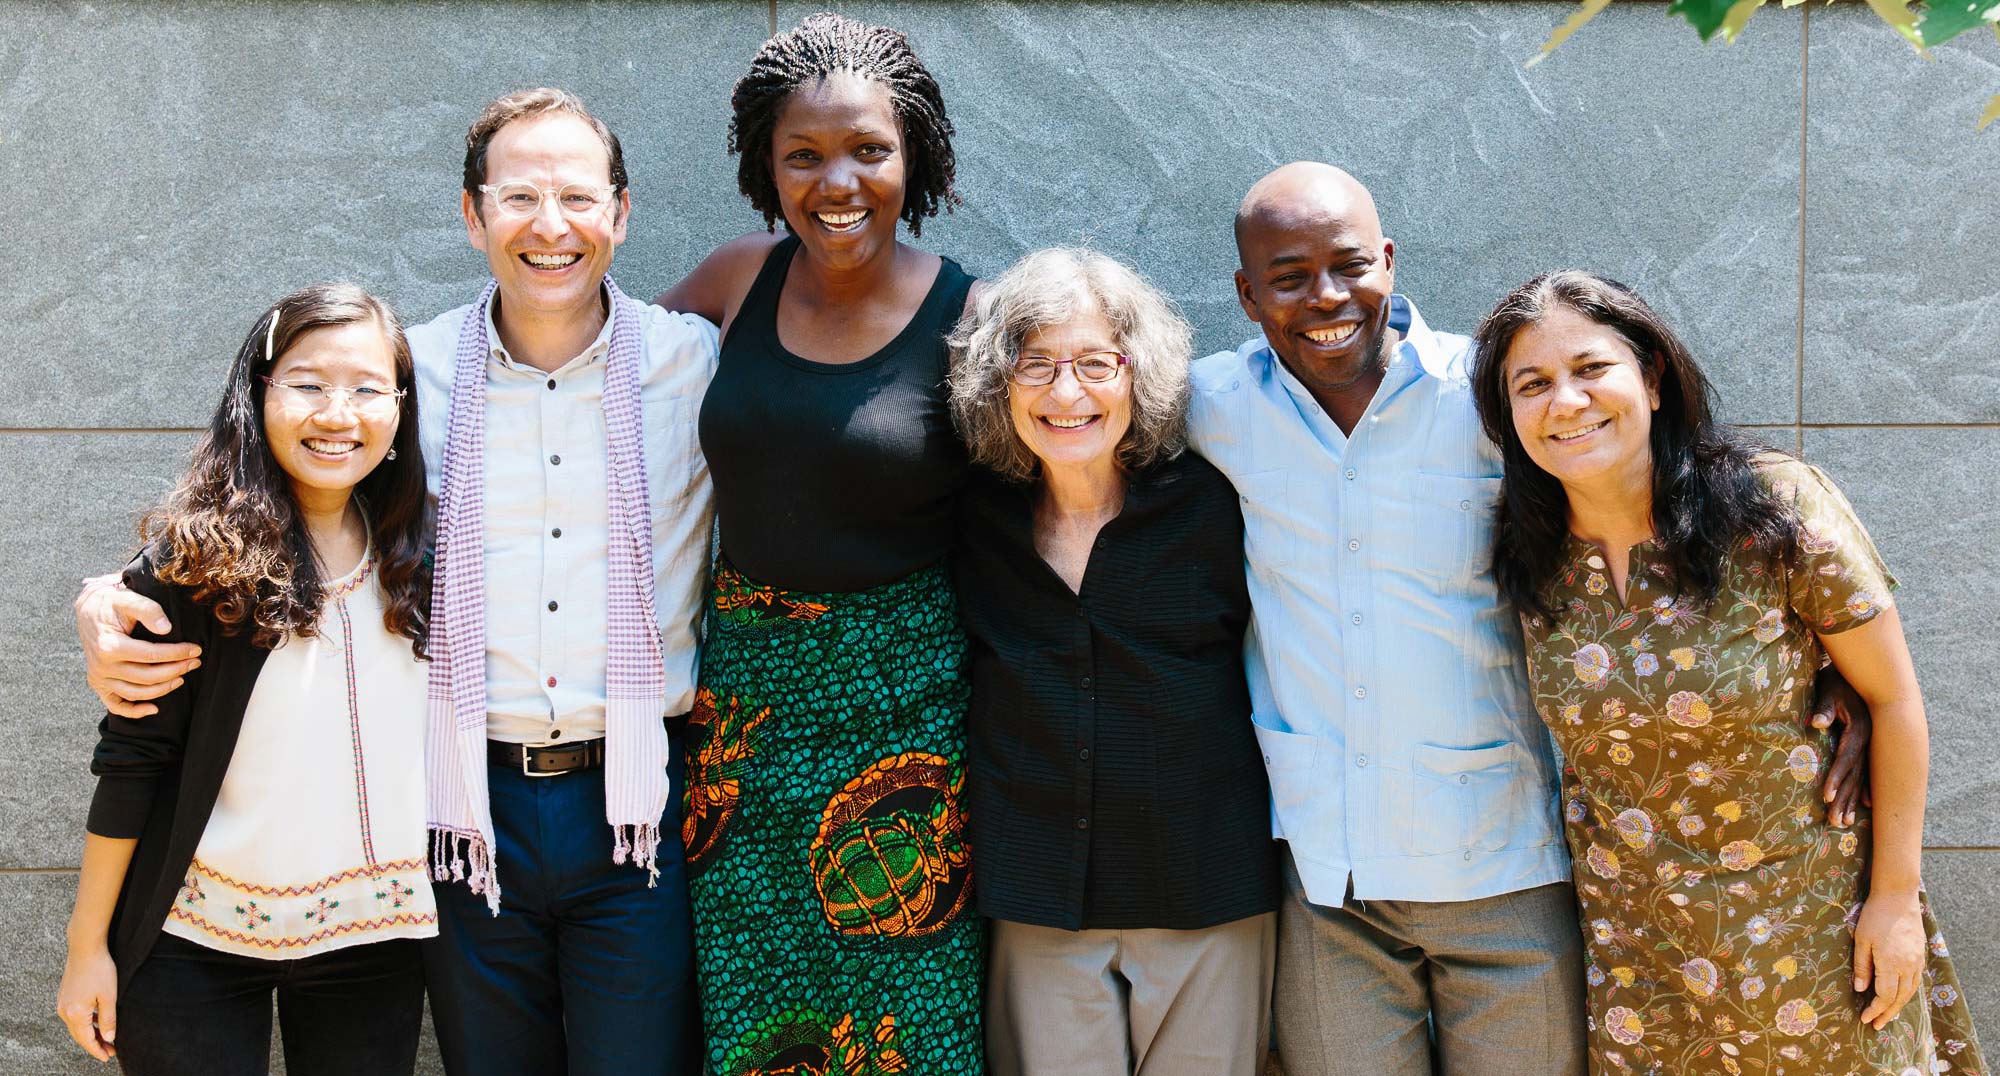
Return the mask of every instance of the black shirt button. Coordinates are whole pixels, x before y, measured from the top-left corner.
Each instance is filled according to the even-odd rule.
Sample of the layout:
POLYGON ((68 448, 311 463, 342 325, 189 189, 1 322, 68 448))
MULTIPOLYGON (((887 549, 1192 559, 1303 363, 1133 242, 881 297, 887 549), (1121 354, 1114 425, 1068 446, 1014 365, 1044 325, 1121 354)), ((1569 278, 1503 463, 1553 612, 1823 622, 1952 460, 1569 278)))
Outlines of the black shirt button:
POLYGON ((551 538, 559 538, 563 535, 561 529, 559 528, 552 528, 551 533, 551 538))
POLYGON ((549 457, 551 465, 559 465, 561 461, 560 455, 553 454, 549 457))
POLYGON ((551 378, 546 383, 548 390, 554 390, 557 386, 555 380, 551 378))
POLYGON ((1091 685, 1091 678, 1086 676, 1080 679, 1079 684, 1080 688, 1088 690, 1091 685))
POLYGON ((552 612, 557 611, 558 607, 558 602, 552 600, 547 603, 547 609, 552 612))
POLYGON ((1091 752, 1089 748, 1080 748, 1077 754, 1078 760, 1087 761, 1091 758, 1091 752))
POLYGON ((552 741, 558 740, 561 738, 562 734, 560 730, 551 730, 547 737, 552 741))
POLYGON ((1086 830, 1089 826, 1089 820, 1085 817, 1078 817, 1075 822, 1075 828, 1079 830, 1086 830))

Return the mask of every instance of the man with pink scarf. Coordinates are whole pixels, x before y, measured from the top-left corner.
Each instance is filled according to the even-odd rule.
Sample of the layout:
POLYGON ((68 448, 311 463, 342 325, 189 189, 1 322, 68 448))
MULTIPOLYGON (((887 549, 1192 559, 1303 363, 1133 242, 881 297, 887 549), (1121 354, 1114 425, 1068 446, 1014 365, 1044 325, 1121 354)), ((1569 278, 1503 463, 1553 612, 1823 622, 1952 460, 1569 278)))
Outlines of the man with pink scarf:
MULTIPOLYGON (((426 953, 432 1010, 447 1070, 480 1076, 696 1072, 700 1030, 693 979, 691 924, 679 826, 679 718, 692 707, 701 591, 707 572, 713 499, 693 420, 716 363, 717 331, 705 321, 628 299, 606 273, 632 213, 619 140, 573 94, 537 88, 494 100, 468 131, 461 208, 471 245, 484 252, 493 279, 473 302, 408 331, 417 369, 421 434, 438 511, 426 757, 432 868, 439 882, 440 935, 426 953)), ((99 587, 77 601, 92 684, 114 712, 140 717, 196 656, 124 638, 128 624, 157 625, 164 615, 137 595, 99 587)))

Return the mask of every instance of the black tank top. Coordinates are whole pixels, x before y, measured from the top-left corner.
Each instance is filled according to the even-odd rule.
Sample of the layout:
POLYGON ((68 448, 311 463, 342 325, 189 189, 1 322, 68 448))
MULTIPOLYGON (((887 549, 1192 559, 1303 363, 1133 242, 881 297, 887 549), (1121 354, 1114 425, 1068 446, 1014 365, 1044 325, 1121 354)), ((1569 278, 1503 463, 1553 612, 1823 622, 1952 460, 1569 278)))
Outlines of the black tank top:
POLYGON ((776 324, 778 297, 799 241, 790 235, 773 247, 721 345, 718 370, 700 407, 699 434, 714 484, 723 556, 751 580, 783 589, 848 593, 888 583, 942 559, 953 538, 953 500, 968 476, 968 463, 948 412, 946 335, 959 318, 972 280, 952 259, 943 258, 935 281, 913 318, 894 339, 870 357, 850 364, 821 363, 793 354, 779 342, 776 324))

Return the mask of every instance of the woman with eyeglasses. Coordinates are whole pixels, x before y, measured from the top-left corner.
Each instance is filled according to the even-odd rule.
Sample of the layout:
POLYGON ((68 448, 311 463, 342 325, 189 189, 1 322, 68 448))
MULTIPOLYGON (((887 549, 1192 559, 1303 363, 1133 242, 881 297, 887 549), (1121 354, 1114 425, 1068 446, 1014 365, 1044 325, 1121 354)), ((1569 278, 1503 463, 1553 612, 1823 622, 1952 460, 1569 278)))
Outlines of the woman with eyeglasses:
POLYGON ((1184 447, 1192 332, 1166 298, 1120 262, 1085 250, 1035 251, 990 283, 953 338, 952 412, 981 475, 963 500, 956 577, 972 665, 968 801, 980 912, 993 920, 986 1008, 989 1065, 997 1076, 1060 1072, 1247 1076, 1259 1070, 1266 1042, 1280 888, 1262 759, 1252 727, 1241 648, 1250 610, 1242 564, 1243 525, 1235 491, 1217 470, 1184 447))
POLYGON ((95 1059, 116 1058, 133 1076, 208 1076, 266 1071, 274 990, 289 1073, 412 1073, 421 1021, 423 981, 416 940, 437 933, 425 856, 423 662, 430 583, 425 554, 425 489, 409 348, 390 307, 352 285, 322 284, 288 295, 263 314, 238 351, 217 410, 174 492, 140 526, 145 547, 123 574, 124 585, 157 601, 172 619, 172 640, 199 642, 202 660, 144 721, 106 716, 91 767, 97 778, 57 1009, 75 1040, 95 1059))
POLYGON ((901 241, 954 199, 951 130, 937 83, 898 31, 821 13, 765 42, 734 90, 730 146, 741 154, 740 187, 769 228, 782 218, 785 234, 754 233, 725 245, 658 302, 715 320, 723 329, 718 371, 701 404, 699 432, 714 483, 721 544, 694 711, 690 718, 683 822, 709 1065, 718 1075, 785 1070, 817 1056, 852 1071, 979 1073, 983 929, 971 908, 971 856, 963 833, 964 641, 944 560, 953 538, 953 506, 969 471, 946 407, 944 337, 963 311, 973 279, 954 262, 901 241))

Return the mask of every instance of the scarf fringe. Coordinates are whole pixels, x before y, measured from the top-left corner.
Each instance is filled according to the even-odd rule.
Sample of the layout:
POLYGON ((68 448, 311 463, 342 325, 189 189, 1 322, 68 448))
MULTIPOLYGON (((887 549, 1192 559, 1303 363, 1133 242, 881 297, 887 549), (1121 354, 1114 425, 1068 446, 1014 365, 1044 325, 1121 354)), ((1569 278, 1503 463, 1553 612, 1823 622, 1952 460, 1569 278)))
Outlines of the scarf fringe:
POLYGON ((501 892, 491 847, 483 836, 443 826, 432 826, 431 831, 432 845, 430 859, 432 879, 441 882, 465 881, 472 893, 484 895, 490 913, 496 918, 500 913, 501 892))
POLYGON ((648 888, 656 888, 659 875, 657 854, 661 836, 658 824, 613 825, 614 838, 613 863, 623 865, 629 857, 634 866, 644 869, 648 872, 648 888))

